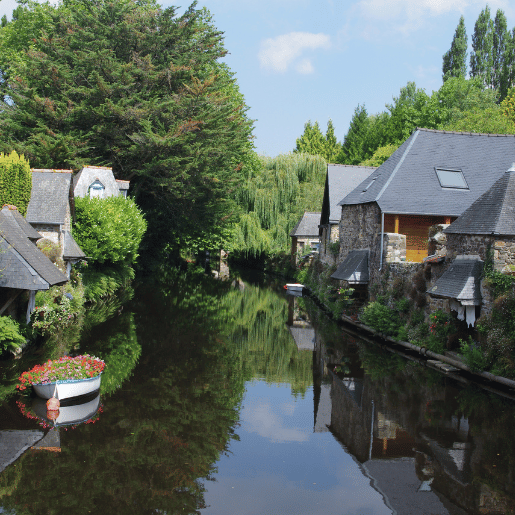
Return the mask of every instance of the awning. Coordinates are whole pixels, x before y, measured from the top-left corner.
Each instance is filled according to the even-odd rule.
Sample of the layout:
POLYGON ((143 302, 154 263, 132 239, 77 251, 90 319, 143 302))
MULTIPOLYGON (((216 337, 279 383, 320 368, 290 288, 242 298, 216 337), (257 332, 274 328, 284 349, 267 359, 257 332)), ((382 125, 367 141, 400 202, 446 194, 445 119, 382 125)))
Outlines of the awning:
POLYGON ((331 275, 331 278, 346 281, 350 284, 366 284, 369 280, 369 267, 368 262, 369 250, 353 250, 348 254, 344 260, 338 267, 335 273, 331 275))
POLYGON ((427 292, 433 296, 448 298, 458 300, 462 306, 467 306, 480 305, 482 300, 480 289, 480 283, 484 264, 478 256, 458 256, 445 272, 427 292))

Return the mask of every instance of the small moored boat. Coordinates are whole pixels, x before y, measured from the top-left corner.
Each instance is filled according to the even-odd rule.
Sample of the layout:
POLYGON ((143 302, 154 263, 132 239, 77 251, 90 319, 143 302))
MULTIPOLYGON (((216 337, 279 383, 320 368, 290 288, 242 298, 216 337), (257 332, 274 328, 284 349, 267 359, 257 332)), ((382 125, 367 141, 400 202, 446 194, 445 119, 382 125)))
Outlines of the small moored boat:
POLYGON ((305 287, 305 286, 299 283, 288 283, 285 285, 285 289, 286 289, 288 294, 296 296, 302 296, 302 292, 304 291, 305 287))
POLYGON ((43 384, 32 384, 35 392, 38 396, 45 399, 49 399, 54 396, 60 400, 85 395, 93 392, 99 390, 101 382, 101 374, 92 378, 72 380, 64 380, 43 384))

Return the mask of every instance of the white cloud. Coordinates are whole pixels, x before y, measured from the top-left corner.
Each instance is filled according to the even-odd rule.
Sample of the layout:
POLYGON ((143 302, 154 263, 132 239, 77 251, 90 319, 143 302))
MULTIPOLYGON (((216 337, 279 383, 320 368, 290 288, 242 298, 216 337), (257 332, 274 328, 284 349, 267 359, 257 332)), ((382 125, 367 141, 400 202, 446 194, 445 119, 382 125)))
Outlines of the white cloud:
POLYGON ((262 41, 258 57, 262 68, 282 73, 286 72, 291 64, 295 62, 295 68, 298 72, 303 74, 312 73, 314 69, 310 59, 306 58, 299 61, 298 60, 306 50, 327 49, 330 47, 330 39, 328 35, 322 33, 316 34, 304 32, 293 32, 273 38, 262 41))
MULTIPOLYGON (((463 14, 472 8, 477 10, 477 16, 480 9, 484 8, 485 4, 484 0, 395 0, 359 0, 351 9, 349 14, 355 21, 353 29, 358 30, 363 38, 368 40, 387 36, 392 33, 399 33, 407 36, 415 32, 425 25, 429 19, 450 13, 463 14)), ((510 6, 507 0, 492 0, 488 3, 493 17, 497 8, 505 9, 510 6)))

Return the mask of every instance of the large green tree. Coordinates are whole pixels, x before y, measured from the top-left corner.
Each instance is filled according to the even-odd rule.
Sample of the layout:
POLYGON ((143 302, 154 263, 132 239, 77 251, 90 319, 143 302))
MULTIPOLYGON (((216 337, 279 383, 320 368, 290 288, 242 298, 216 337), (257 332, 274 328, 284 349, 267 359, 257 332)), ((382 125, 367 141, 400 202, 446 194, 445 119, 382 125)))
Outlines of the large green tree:
POLYGON ((485 85, 490 85, 492 80, 493 60, 493 22, 490 15, 490 10, 488 4, 481 12, 475 24, 472 39, 472 46, 473 50, 470 56, 470 77, 481 77, 485 85))
POLYGON ((503 82, 504 63, 506 55, 507 45, 510 35, 507 26, 506 16, 502 10, 498 9, 494 20, 493 31, 492 58, 492 65, 491 84, 494 89, 500 90, 502 80, 503 82))
POLYGON ((365 105, 358 105, 355 109, 349 128, 343 142, 340 154, 337 159, 339 163, 354 165, 358 164, 371 155, 367 146, 367 138, 369 127, 369 117, 365 105))
POLYGON ((451 77, 466 77, 467 69, 466 56, 467 58, 467 37, 464 18, 465 17, 461 16, 452 41, 450 49, 443 55, 443 80, 445 81, 451 77))
MULTIPOLYGON (((0 122, 0 150, 14 149, 25 154, 36 167, 71 167, 76 169, 84 164, 111 165, 117 178, 131 180, 131 191, 148 215, 149 227, 147 249, 153 252, 173 243, 175 249, 194 233, 211 236, 221 231, 234 210, 233 193, 239 184, 246 155, 252 152, 251 143, 252 122, 246 116, 247 108, 235 82, 233 74, 220 60, 226 54, 221 33, 216 30, 207 11, 192 4, 181 17, 177 15, 175 6, 162 10, 153 0, 67 0, 58 7, 46 7, 44 28, 27 44, 23 44, 10 65, 4 65, 4 81, 0 83, 2 118, 0 122)), ((0 64, 7 62, 0 56, 0 64)))

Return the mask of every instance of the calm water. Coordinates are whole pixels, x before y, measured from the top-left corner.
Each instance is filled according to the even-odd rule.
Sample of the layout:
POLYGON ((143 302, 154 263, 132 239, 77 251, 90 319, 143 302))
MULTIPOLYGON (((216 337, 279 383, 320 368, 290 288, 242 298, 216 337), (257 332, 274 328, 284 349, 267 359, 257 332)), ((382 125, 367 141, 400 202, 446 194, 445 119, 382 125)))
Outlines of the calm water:
POLYGON ((309 300, 287 297, 279 284, 237 280, 230 284, 172 274, 161 285, 141 284, 129 301, 116 300, 92 308, 81 322, 56 336, 49 346, 17 360, 0 364, 0 513, 27 514, 109 513, 120 514, 180 513, 223 514, 332 514, 339 515, 511 513, 515 505, 513 436, 515 411, 513 402, 473 387, 463 387, 438 373, 354 338, 326 318, 309 300), (32 364, 67 353, 91 353, 107 360, 100 397, 92 396, 79 405, 63 406, 57 424, 47 419, 35 400, 22 398, 12 390, 17 376, 32 364))

